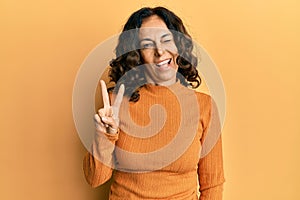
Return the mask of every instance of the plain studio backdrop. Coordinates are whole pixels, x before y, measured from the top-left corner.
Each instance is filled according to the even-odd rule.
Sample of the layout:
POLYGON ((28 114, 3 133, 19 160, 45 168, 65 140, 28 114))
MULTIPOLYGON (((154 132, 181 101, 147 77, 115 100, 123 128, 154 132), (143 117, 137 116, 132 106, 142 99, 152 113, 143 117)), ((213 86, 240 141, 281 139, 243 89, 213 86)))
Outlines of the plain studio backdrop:
POLYGON ((1 0, 0 5, 0 22, 1 26, 0 39, 0 154, 0 199, 7 200, 27 199, 32 200, 67 200, 95 200, 105 199, 108 184, 93 190, 85 181, 82 169, 82 161, 85 151, 76 131, 72 115, 72 91, 77 71, 85 58, 94 47, 106 39, 120 32, 123 25, 132 12, 144 6, 164 6, 172 10, 182 18, 193 38, 206 49, 218 67, 226 89, 226 119, 223 131, 224 160, 226 180, 224 188, 224 200, 296 200, 300 199, 299 186, 300 170, 300 130, 299 126, 300 112, 300 91, 299 87, 300 63, 300 11, 300 2, 295 0, 193 1, 170 0, 163 3, 156 1, 148 1, 144 3, 138 0, 122 1, 117 2, 113 1, 27 1, 1 0))

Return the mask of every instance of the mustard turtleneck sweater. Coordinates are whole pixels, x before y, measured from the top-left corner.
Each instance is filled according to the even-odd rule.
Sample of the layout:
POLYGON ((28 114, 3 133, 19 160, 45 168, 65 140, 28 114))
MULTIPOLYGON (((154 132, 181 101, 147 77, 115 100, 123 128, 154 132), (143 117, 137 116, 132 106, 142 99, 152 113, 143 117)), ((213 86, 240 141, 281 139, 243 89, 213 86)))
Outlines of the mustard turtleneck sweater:
POLYGON ((124 99, 121 105, 119 116, 120 120, 120 134, 112 135, 108 134, 96 135, 92 147, 85 157, 83 164, 85 176, 88 183, 95 187, 101 185, 111 178, 114 168, 113 182, 111 186, 110 200, 161 199, 190 200, 221 200, 224 180, 220 124, 216 107, 210 96, 205 94, 188 89, 178 82, 175 84, 167 87, 148 84, 140 89, 140 98, 138 102, 129 102, 124 99), (198 187, 200 192, 198 196, 198 187))

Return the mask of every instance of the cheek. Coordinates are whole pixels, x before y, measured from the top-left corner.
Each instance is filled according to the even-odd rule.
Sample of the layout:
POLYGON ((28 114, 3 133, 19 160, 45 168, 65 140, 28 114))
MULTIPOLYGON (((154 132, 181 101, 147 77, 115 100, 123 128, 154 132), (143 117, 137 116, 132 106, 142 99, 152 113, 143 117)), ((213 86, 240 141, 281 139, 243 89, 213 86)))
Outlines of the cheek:
POLYGON ((178 50, 175 44, 176 43, 171 43, 167 45, 166 44, 165 49, 173 55, 177 55, 178 54, 178 50))
POLYGON ((153 56, 151 52, 145 51, 143 52, 142 50, 141 54, 142 58, 144 61, 144 63, 153 63, 153 56))

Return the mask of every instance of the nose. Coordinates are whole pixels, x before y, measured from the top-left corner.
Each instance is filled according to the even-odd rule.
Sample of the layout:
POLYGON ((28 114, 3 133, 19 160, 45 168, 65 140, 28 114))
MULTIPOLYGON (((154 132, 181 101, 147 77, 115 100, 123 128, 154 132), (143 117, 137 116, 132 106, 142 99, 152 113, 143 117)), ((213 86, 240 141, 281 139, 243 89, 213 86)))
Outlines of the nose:
POLYGON ((156 46, 155 50, 155 54, 156 56, 160 56, 163 55, 163 54, 165 50, 160 46, 156 46))

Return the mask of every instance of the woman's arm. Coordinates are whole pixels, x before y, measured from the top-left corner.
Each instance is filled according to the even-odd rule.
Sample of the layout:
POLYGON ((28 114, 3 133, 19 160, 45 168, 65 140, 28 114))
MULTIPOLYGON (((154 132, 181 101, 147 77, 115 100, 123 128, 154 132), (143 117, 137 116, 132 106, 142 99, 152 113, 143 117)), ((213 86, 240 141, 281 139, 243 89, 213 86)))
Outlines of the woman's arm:
POLYGON ((83 161, 83 168, 85 177, 87 181, 92 187, 96 187, 103 184, 111 178, 112 173, 113 169, 112 169, 114 160, 113 155, 114 147, 115 143, 118 138, 118 134, 115 134, 97 133, 91 148, 91 151, 86 154, 83 161))
POLYGON ((223 167, 222 148, 222 143, 221 136, 211 151, 204 157, 200 159, 198 166, 198 176, 200 187, 200 200, 221 200, 222 198, 223 186, 224 181, 225 183, 223 167))
POLYGON ((111 178, 112 173, 114 165, 114 154, 115 144, 118 139, 119 113, 119 109, 123 98, 125 87, 124 89, 124 84, 120 86, 118 93, 115 98, 111 95, 112 102, 113 102, 111 107, 110 101, 105 82, 101 80, 100 82, 101 86, 104 106, 103 108, 99 109, 97 114, 95 114, 94 118, 96 129, 96 133, 90 150, 84 158, 83 165, 84 173, 87 181, 91 186, 96 187, 104 183, 111 178))
POLYGON ((198 178, 200 186, 200 200, 222 200, 223 184, 225 181, 224 177, 223 164, 222 146, 221 131, 221 126, 217 107, 213 99, 209 96, 205 95, 200 102, 200 116, 201 122, 203 129, 203 133, 201 139, 201 143, 202 147, 201 152, 201 157, 198 164, 198 178))

